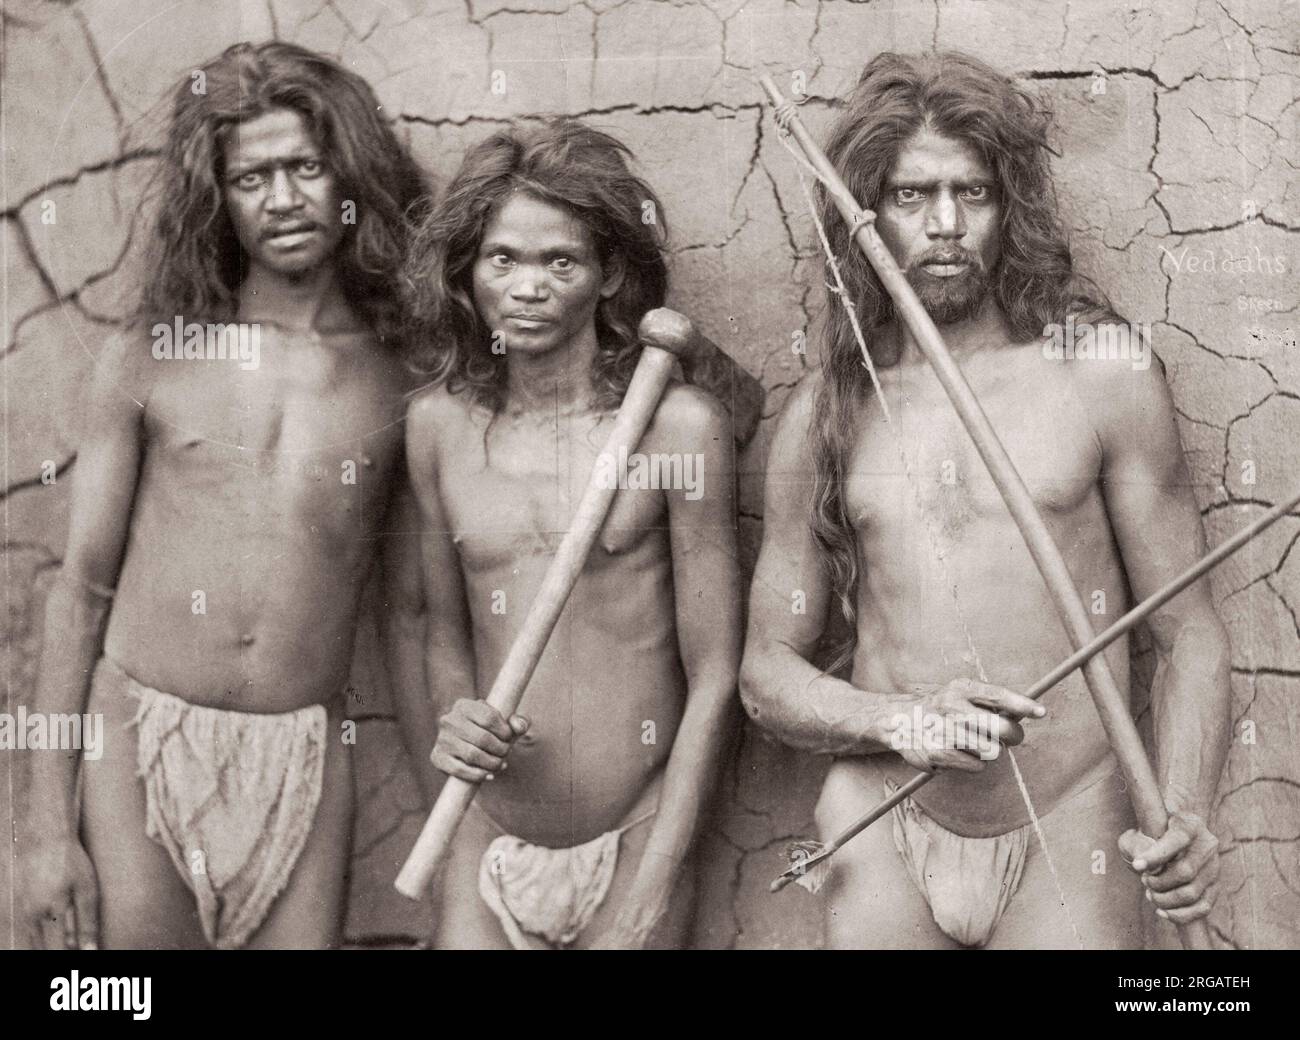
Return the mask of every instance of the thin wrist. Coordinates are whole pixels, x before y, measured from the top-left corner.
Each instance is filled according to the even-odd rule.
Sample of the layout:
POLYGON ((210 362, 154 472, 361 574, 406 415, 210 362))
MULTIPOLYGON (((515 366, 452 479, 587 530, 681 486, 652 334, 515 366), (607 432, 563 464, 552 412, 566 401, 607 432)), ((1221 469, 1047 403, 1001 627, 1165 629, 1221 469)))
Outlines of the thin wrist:
POLYGON ((1192 814, 1204 819, 1208 817, 1208 802, 1196 796, 1194 787, 1171 780, 1165 783, 1163 789, 1166 808, 1171 812, 1192 814))
POLYGON ((855 735, 857 744, 861 750, 857 753, 867 754, 894 750, 894 735, 898 727, 898 717, 904 711, 894 696, 874 694, 858 689, 858 695, 869 698, 870 708, 860 714, 860 731, 855 735))

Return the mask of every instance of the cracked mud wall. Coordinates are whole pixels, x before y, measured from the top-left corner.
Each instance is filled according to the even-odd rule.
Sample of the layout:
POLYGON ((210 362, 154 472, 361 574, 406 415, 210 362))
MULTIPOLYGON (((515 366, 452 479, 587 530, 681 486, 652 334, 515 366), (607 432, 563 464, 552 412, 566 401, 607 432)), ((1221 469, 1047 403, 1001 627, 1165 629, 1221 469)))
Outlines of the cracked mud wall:
MULTIPOLYGON (((817 132, 866 59, 879 51, 959 46, 1009 71, 1052 102, 1057 113, 1058 185, 1077 256, 1130 320, 1150 323, 1179 409, 1180 428, 1210 543, 1228 537, 1300 481, 1300 350, 1296 343, 1297 267, 1296 87, 1300 64, 1294 3, 1202 0, 1159 5, 1071 2, 779 0, 582 0, 238 0, 5 2, 3 49, 4 478, 3 663, 8 711, 30 701, 44 596, 63 552, 84 380, 99 346, 129 305, 141 236, 135 211, 157 154, 165 88, 232 41, 278 37, 330 53, 367 78, 418 157, 445 183, 467 146, 510 117, 544 110, 579 115, 624 137, 664 201, 672 234, 674 301, 767 386, 765 431, 745 458, 741 506, 747 564, 760 537, 762 444, 787 393, 814 359, 791 351, 795 331, 815 328, 822 301, 815 242, 793 167, 761 110, 751 71, 803 72, 811 99, 803 114, 817 132), (504 93, 491 91, 492 70, 505 72, 504 93)), ((1212 922, 1219 941, 1245 947, 1300 946, 1300 518, 1287 518, 1210 578, 1232 641, 1234 740, 1219 795, 1216 828, 1222 843, 1221 898, 1212 922)), ((821 943, 820 906, 801 890, 766 895, 788 839, 806 835, 825 762, 786 750, 747 726, 701 846, 701 900, 695 944, 706 947, 796 947, 821 943)), ((420 811, 367 628, 362 633, 350 696, 359 731, 358 817, 347 938, 361 944, 409 943, 427 937, 429 920, 391 891, 391 880, 418 827, 420 811)), ((10 944, 10 856, 0 855, 0 944, 10 944)), ((0 817, 9 815, 11 769, 0 769, 0 817)))

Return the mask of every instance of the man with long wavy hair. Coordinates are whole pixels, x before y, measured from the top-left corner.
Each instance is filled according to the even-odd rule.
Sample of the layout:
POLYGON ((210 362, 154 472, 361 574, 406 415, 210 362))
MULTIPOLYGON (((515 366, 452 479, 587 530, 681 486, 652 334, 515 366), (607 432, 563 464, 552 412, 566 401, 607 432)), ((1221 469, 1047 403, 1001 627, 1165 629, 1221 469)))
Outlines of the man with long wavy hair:
POLYGON ((359 608, 400 447, 406 373, 397 275, 406 249, 405 211, 424 191, 418 168, 378 114, 377 100, 363 80, 327 59, 291 44, 236 45, 179 84, 157 181, 161 194, 142 298, 131 328, 103 348, 94 373, 87 427, 78 453, 69 539, 61 573, 49 596, 35 705, 43 712, 101 712, 107 737, 96 761, 51 753, 30 755, 28 823, 36 840, 22 849, 22 876, 33 942, 87 947, 325 947, 339 942, 351 832, 352 780, 342 708, 359 608))
MULTIPOLYGON (((1154 845, 1137 833, 1116 762, 1079 672, 1060 684, 1041 707, 1017 693, 1072 651, 1024 542, 940 386, 828 199, 821 214, 881 379, 884 401, 875 397, 847 316, 832 298, 821 365, 786 405, 769 458, 764 539, 753 588, 741 690, 750 716, 795 747, 835 756, 815 813, 820 833, 829 838, 920 768, 941 776, 835 855, 824 889, 828 940, 838 947, 1139 946, 1141 891, 1170 922, 1187 922, 1207 914, 1214 899, 1215 839, 1205 824, 1227 749, 1229 647, 1203 584, 1171 602, 1151 619, 1157 662, 1152 695, 1156 765, 1173 822, 1154 845), (854 636, 838 663, 852 663, 846 680, 810 664, 834 603, 854 636), (1017 785, 1017 763, 1041 818, 1045 852, 1034 843, 1029 812, 1017 785), (999 747, 1019 743, 1033 735, 1011 764, 999 747), (1113 864, 1116 839, 1129 867, 1113 864)), ((937 325, 1036 500, 1100 628, 1195 560, 1205 544, 1166 385, 1144 339, 1121 351, 1061 350, 1062 329, 1108 343, 1129 334, 1096 288, 1074 271, 1051 188, 1044 110, 1006 77, 970 57, 950 53, 919 57, 883 54, 868 63, 831 136, 827 153, 860 203, 875 211, 878 231, 937 325)), ((1112 672, 1128 688, 1128 646, 1119 640, 1106 655, 1112 672)))
MULTIPOLYGON (((483 785, 455 838, 442 879, 436 937, 441 948, 680 947, 694 913, 691 847, 731 726, 741 633, 733 484, 733 434, 727 413, 708 393, 681 383, 670 384, 636 453, 607 471, 617 492, 611 512, 525 693, 520 714, 507 719, 482 700, 518 633, 598 459, 644 341, 694 335, 686 319, 662 308, 667 287, 662 207, 648 185, 629 170, 627 149, 607 134, 564 119, 498 132, 472 150, 416 238, 409 267, 415 314, 437 379, 407 410, 407 460, 413 496, 389 565, 398 587, 387 626, 399 710, 412 754, 433 769, 483 785)), ((727 374, 730 362, 696 337, 686 374, 727 374)), ((747 417, 735 423, 752 430, 758 402, 751 382, 736 386, 747 417)))

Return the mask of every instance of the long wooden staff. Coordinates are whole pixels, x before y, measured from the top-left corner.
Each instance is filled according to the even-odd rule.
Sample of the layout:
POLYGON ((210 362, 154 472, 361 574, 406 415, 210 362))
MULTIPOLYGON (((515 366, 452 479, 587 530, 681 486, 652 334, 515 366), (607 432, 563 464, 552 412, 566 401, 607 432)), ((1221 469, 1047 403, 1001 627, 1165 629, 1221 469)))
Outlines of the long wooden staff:
MULTIPOLYGON (((1286 501, 1273 507, 1253 522, 1216 547, 1186 570, 1132 609, 1045 675, 1023 694, 1036 700, 1092 657, 1126 634, 1166 603, 1206 574, 1300 504, 1300 491, 1286 501)), ((769 890, 776 892, 809 873, 847 843, 937 776, 938 772, 918 772, 913 778, 813 854, 801 859, 773 881, 769 890)))
MULTIPOLYGON (((487 697, 486 701, 507 718, 516 712, 526 688, 605 519, 617 490, 614 481, 604 480, 598 463, 534 600, 487 697)), ((634 452, 657 407, 678 356, 688 349, 687 341, 664 336, 662 346, 645 344, 602 454, 616 460, 634 452)), ((449 777, 395 883, 396 890, 414 900, 425 892, 444 859, 456 831, 477 790, 477 785, 456 777, 449 777)))
MULTIPOLYGON (((771 79, 764 74, 759 81, 776 107, 789 114, 788 127, 811 166, 815 169, 851 230, 853 241, 865 255, 894 302, 896 308, 939 381, 992 477, 1046 584, 1074 648, 1084 647, 1094 635, 1088 616, 1064 560, 1021 477, 931 319, 875 229, 874 214, 859 206, 838 174, 771 79)), ((1157 838, 1167 831, 1168 816, 1156 778, 1127 705, 1103 657, 1095 654, 1084 664, 1084 676, 1105 731, 1126 780, 1142 832, 1157 838)), ((1211 949, 1208 930, 1203 920, 1178 928, 1185 948, 1211 949)))

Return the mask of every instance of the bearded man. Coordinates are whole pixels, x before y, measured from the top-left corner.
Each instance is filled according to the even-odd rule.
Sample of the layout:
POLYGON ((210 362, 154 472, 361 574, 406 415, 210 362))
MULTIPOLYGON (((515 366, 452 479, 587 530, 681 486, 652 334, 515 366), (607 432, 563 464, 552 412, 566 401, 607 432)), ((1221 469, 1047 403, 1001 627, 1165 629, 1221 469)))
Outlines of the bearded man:
MULTIPOLYGON (((847 316, 833 299, 821 366, 787 402, 769 457, 763 546, 755 575, 741 689, 750 716, 794 747, 835 756, 815 811, 820 836, 828 839, 921 768, 941 775, 834 856, 824 891, 828 941, 835 947, 1133 947, 1141 944, 1139 901, 1144 891, 1162 918, 1181 924, 1206 915, 1214 899, 1217 843, 1205 824, 1227 750, 1229 645, 1202 583, 1167 604, 1150 620, 1157 661, 1152 696, 1156 766, 1172 825, 1155 843, 1138 832, 1118 768, 1080 672, 1059 684, 1042 707, 1018 693, 1073 651, 1025 543, 940 386, 830 201, 823 197, 822 216, 879 373, 885 402, 875 397, 847 316), (847 680, 810 663, 834 602, 852 632, 847 680), (1017 757, 1054 862, 1034 842, 1029 811, 1002 745, 1017 745, 1033 734, 1017 757), (1113 864, 1116 840, 1133 870, 1113 864)), ((1205 544, 1166 386, 1159 367, 1060 351, 1061 328, 1127 333, 1097 288, 1075 272, 1051 191, 1045 115, 1031 97, 993 69, 962 54, 882 55, 869 62, 832 132, 827 154, 860 204, 876 211, 876 228, 934 321, 1026 482, 1086 601, 1099 605, 1098 629, 1194 562, 1205 544)), ((1105 655, 1122 689, 1128 689, 1128 644, 1120 639, 1105 655)))

